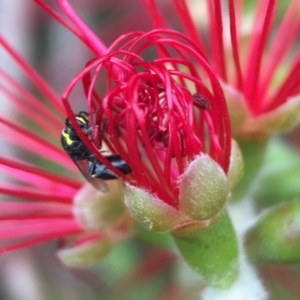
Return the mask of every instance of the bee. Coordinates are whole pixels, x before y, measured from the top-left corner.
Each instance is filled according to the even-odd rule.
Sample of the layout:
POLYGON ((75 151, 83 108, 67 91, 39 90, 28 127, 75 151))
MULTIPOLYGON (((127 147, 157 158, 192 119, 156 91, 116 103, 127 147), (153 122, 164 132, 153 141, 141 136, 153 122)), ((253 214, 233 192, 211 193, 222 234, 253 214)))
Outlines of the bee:
MULTIPOLYGON (((62 146, 67 153, 77 166, 85 178, 98 190, 104 191, 108 190, 105 180, 110 180, 117 179, 118 176, 97 159, 94 155, 81 140, 68 117, 65 122, 65 127, 62 131, 61 138, 61 142, 62 146)), ((128 165, 119 154, 115 154, 104 156, 112 165, 126 175, 132 171, 128 165)), ((80 111, 75 117, 75 118, 83 133, 88 137, 90 136, 93 130, 90 124, 88 112, 80 111)))

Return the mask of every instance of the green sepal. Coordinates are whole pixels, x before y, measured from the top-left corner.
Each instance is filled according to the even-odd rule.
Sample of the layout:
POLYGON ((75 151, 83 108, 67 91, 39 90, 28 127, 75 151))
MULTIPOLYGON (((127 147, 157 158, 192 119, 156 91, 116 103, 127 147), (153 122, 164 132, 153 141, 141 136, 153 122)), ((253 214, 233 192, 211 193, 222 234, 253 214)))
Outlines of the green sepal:
POLYGON ((57 253, 58 258, 66 265, 72 267, 83 268, 87 268, 95 265, 105 257, 109 253, 112 248, 112 244, 111 240, 107 237, 103 236, 100 240, 87 241, 87 242, 68 248, 59 250, 57 253))
POLYGON ((179 210, 183 212, 193 220, 208 220, 220 212, 223 208, 228 198, 228 183, 226 175, 221 167, 208 155, 203 154, 203 155, 196 157, 189 165, 181 177, 180 180, 179 191, 180 189, 179 198, 179 210))
POLYGON ((278 263, 300 263, 300 200, 298 199, 293 201, 281 204, 273 208, 262 214, 254 226, 248 230, 245 236, 245 247, 250 261, 257 263, 263 263, 267 262, 278 263))
POLYGON ((227 176, 228 184, 228 191, 232 191, 241 178, 243 174, 244 166, 243 159, 240 147, 239 146, 236 141, 232 139, 231 148, 230 164, 227 176))
POLYGON ((125 199, 125 204, 129 211, 131 216, 139 223, 147 229, 151 231, 155 231, 159 232, 168 231, 172 229, 180 224, 190 220, 185 214, 171 206, 167 204, 152 194, 143 189, 126 184, 124 193, 125 199))
POLYGON ((239 272, 238 255, 238 244, 234 229, 229 216, 227 212, 224 212, 213 222, 206 227, 200 228, 196 226, 175 231, 172 232, 172 235, 181 255, 190 267, 200 275, 203 277, 207 284, 219 289, 225 289, 231 286, 237 278, 239 272))

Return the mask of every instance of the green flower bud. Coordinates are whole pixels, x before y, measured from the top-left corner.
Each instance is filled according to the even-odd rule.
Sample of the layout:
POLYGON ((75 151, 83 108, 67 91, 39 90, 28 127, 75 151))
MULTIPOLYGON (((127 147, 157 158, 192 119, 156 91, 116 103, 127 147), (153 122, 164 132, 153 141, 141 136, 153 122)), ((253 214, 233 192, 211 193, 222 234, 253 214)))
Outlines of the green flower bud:
POLYGON ((165 203, 153 195, 144 190, 130 185, 126 185, 125 192, 125 203, 130 213, 133 217, 136 220, 142 225, 149 230, 158 231, 158 232, 171 230, 178 225, 189 220, 189 218, 179 211, 173 207, 165 203))
POLYGON ((286 263, 300 263, 300 199, 279 205, 269 210, 265 213, 261 215, 259 219, 253 227, 248 230, 245 237, 245 244, 246 250, 251 261, 260 263, 261 262, 286 263))
POLYGON ((57 255, 62 262, 67 266, 83 268, 81 267, 90 267, 97 264, 101 260, 107 255, 112 248, 112 243, 110 239, 102 235, 101 239, 93 239, 72 247, 60 250, 57 253, 57 255))
POLYGON ((228 187, 227 178, 222 168, 208 155, 202 155, 197 157, 194 161, 192 161, 182 176, 180 182, 179 209, 194 220, 208 220, 222 210, 228 197, 228 187))
POLYGON ((74 198, 74 214, 79 222, 84 228, 88 229, 97 230, 102 229, 107 227, 119 219, 125 211, 125 207, 123 201, 123 189, 120 185, 119 180, 111 180, 107 182, 109 189, 110 190, 104 193, 100 191, 95 190, 90 184, 86 185, 78 192, 74 198))
POLYGON ((222 81, 222 86, 225 96, 227 106, 230 118, 232 129, 234 133, 235 129, 239 129, 243 124, 250 116, 250 112, 246 104, 246 102, 244 98, 244 95, 237 90, 233 88, 233 86, 227 84, 223 82, 222 81))
POLYGON ((269 134, 271 134, 288 131, 298 125, 300 120, 300 96, 296 96, 290 98, 284 103, 277 108, 267 113, 263 114, 256 118, 254 122, 256 126, 262 129, 269 134))

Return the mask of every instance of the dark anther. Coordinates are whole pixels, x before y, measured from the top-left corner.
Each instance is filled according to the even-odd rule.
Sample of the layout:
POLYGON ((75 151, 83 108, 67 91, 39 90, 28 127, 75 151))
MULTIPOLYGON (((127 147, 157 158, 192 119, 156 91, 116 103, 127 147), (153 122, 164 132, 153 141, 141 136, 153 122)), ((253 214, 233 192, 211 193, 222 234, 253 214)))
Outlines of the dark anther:
POLYGON ((211 106, 209 100, 207 99, 202 95, 198 93, 194 93, 192 96, 194 101, 194 104, 200 108, 204 109, 207 110, 205 109, 210 109, 211 106))

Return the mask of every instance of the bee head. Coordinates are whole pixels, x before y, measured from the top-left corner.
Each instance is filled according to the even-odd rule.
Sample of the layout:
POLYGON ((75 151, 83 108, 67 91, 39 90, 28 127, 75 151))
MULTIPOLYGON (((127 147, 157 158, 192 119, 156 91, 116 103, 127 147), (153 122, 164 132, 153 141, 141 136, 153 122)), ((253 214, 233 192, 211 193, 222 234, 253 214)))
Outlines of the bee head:
MULTIPOLYGON (((84 133, 87 134, 91 133, 92 129, 90 125, 89 116, 86 112, 82 112, 82 111, 77 115, 75 117, 77 123, 84 133)), ((77 135, 77 134, 69 118, 67 118, 65 122, 66 128, 67 133, 74 136, 77 135)))

